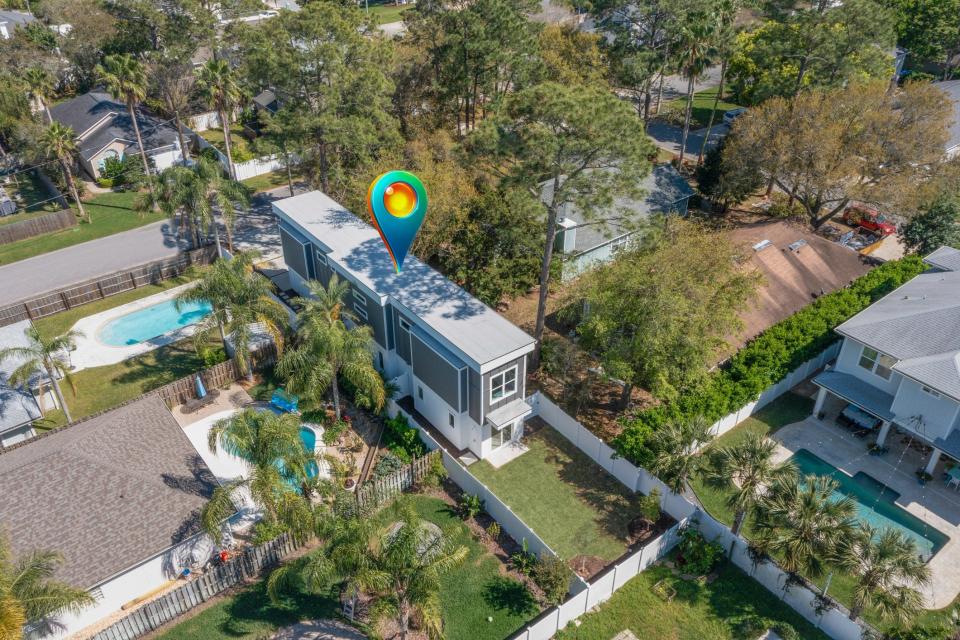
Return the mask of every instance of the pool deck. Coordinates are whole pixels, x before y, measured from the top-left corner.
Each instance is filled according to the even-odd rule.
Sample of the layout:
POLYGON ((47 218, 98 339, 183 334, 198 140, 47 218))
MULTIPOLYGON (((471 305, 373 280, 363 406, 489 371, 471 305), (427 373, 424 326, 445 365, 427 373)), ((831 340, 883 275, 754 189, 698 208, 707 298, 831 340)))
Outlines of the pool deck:
POLYGON ((950 538, 946 545, 930 559, 931 584, 923 590, 927 608, 938 609, 948 606, 960 593, 960 493, 941 480, 942 461, 934 474, 935 479, 922 486, 914 474, 915 470, 925 466, 927 456, 901 443, 901 437, 892 431, 887 439, 890 451, 883 456, 870 456, 866 448, 876 439, 871 435, 860 439, 833 423, 834 412, 829 412, 828 417, 821 421, 812 416, 803 421, 788 425, 778 430, 772 437, 778 444, 776 460, 782 463, 800 449, 807 450, 850 476, 862 472, 889 487, 900 494, 896 504, 950 538))
POLYGON ((106 345, 98 339, 97 334, 101 327, 112 320, 147 307, 173 299, 182 291, 194 285, 194 283, 188 283, 151 296, 109 309, 105 311, 82 318, 75 323, 72 329, 83 333, 84 337, 76 339, 76 349, 71 355, 70 359, 75 371, 88 368, 114 364, 133 357, 192 336, 196 329, 195 325, 189 325, 178 330, 147 341, 127 346, 116 346, 106 345))

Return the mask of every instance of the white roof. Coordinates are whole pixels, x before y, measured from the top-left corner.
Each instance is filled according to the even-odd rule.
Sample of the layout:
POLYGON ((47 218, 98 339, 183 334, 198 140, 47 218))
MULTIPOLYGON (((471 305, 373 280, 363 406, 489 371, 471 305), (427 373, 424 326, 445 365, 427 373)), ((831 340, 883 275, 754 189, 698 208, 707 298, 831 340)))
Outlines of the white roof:
POLYGON ((515 357, 533 350, 535 342, 533 338, 442 275, 413 256, 408 255, 399 274, 394 269, 392 261, 376 230, 320 191, 314 191, 277 201, 273 205, 278 214, 307 236, 335 262, 370 291, 415 316, 438 338, 480 368, 484 365, 511 354, 515 357))

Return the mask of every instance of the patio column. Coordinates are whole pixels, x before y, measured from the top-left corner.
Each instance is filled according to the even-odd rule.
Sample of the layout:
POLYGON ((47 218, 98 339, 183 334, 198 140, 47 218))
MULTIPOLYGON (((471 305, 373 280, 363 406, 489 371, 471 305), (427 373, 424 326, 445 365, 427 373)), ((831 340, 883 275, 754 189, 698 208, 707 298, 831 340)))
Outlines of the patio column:
POLYGON ((942 452, 938 449, 934 448, 926 467, 924 471, 928 474, 933 475, 935 467, 939 461, 942 452))
POLYGON ((812 415, 816 417, 820 412, 822 408, 826 398, 827 391, 825 387, 820 387, 816 397, 815 405, 813 411, 812 415))
POLYGON ((883 447, 891 425, 891 421, 883 421, 875 444, 879 447, 883 447))

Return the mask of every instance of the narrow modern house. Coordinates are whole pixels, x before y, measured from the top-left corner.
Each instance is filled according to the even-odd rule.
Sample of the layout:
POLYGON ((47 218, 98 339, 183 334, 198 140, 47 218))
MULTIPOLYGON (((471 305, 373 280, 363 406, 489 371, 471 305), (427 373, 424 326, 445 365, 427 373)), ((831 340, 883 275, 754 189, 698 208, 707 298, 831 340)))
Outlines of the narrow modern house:
POLYGON ((409 255, 398 274, 376 230, 321 192, 314 191, 272 203, 280 222, 280 234, 291 287, 301 295, 307 295, 307 280, 316 280, 326 285, 334 274, 351 285, 348 302, 359 321, 371 327, 376 345, 374 364, 399 390, 399 404, 418 413, 466 459, 487 457, 491 452, 522 437, 524 420, 533 410, 525 401, 526 356, 534 349, 534 339, 430 267, 409 255))
POLYGON ((815 416, 820 413, 828 396, 836 396, 879 422, 876 444, 881 448, 887 443, 892 427, 915 437, 932 448, 923 471, 933 476, 943 454, 960 461, 960 251, 943 246, 925 259, 932 269, 919 275, 836 328, 844 340, 834 369, 822 372, 812 380, 819 388, 814 411, 815 416))

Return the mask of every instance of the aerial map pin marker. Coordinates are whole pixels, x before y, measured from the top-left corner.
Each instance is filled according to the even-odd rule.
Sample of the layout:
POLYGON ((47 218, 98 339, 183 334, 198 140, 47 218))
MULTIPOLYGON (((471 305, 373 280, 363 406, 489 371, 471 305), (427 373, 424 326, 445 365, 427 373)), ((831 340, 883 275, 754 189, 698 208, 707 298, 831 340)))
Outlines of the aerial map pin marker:
POLYGON ((410 172, 397 170, 382 174, 373 181, 368 189, 367 202, 373 223, 377 229, 393 261, 395 269, 399 274, 405 258, 423 222, 427 207, 427 193, 421 181, 410 172))

